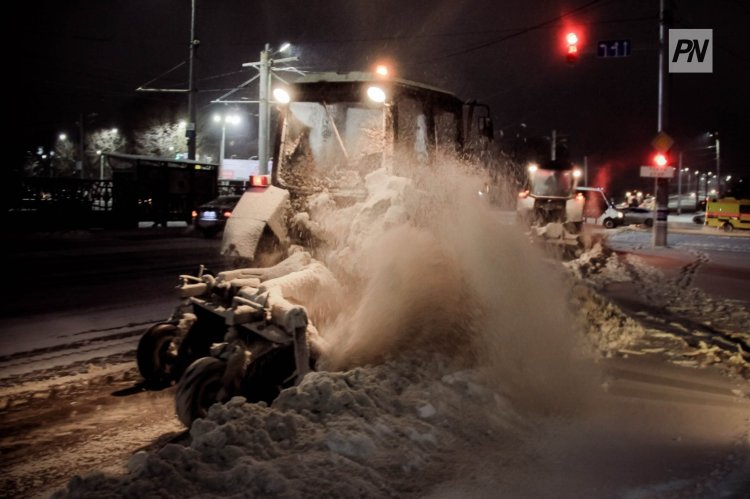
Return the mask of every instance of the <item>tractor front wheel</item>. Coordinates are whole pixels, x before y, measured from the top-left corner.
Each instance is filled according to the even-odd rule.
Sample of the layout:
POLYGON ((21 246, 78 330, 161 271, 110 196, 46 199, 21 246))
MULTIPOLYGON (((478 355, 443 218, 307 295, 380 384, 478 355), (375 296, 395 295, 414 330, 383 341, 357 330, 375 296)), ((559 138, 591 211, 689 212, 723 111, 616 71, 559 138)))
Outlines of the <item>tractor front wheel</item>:
POLYGON ((137 365, 140 373, 148 384, 161 385, 168 384, 173 378, 173 371, 177 358, 177 350, 173 342, 179 336, 179 329, 172 323, 159 323, 152 326, 144 333, 139 341, 136 354, 137 358, 137 365))
POLYGON ((226 368, 226 362, 213 357, 203 357, 192 363, 184 373, 178 384, 175 397, 176 405, 176 413, 179 419, 185 426, 189 427, 195 419, 206 417, 209 408, 215 403, 227 401, 230 397, 226 392, 222 381, 226 368))

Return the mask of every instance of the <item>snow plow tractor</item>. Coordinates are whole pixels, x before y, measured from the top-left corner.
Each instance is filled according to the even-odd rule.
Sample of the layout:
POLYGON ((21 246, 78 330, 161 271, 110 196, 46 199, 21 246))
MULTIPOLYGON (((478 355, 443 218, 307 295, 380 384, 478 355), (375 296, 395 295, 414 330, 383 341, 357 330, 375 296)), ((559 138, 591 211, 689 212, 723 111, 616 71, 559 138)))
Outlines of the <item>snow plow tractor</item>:
POLYGON ((430 166, 438 157, 470 155, 491 141, 492 128, 487 107, 473 102, 466 105, 450 92, 407 80, 368 73, 323 73, 306 75, 282 90, 288 93, 288 103, 278 104, 278 122, 271 175, 254 176, 225 226, 221 249, 232 269, 212 275, 181 276, 179 292, 183 302, 170 321, 155 325, 145 333, 138 348, 138 366, 145 380, 159 383, 178 381, 176 398, 177 414, 184 425, 205 414, 211 405, 241 394, 250 401, 272 401, 282 388, 295 384, 309 371, 325 348, 311 320, 316 318, 315 308, 310 308, 321 290, 339 289, 334 275, 312 256, 326 245, 311 228, 317 222, 309 215, 323 196, 328 206, 347 207, 363 200, 367 194, 366 178, 379 171, 401 176, 403 165, 430 166))
POLYGON ((528 165, 527 188, 518 195, 516 215, 518 222, 530 227, 533 235, 546 242, 559 244, 563 247, 575 248, 580 245, 579 235, 583 221, 584 195, 575 192, 582 172, 566 161, 553 160, 541 165, 534 164, 528 165))

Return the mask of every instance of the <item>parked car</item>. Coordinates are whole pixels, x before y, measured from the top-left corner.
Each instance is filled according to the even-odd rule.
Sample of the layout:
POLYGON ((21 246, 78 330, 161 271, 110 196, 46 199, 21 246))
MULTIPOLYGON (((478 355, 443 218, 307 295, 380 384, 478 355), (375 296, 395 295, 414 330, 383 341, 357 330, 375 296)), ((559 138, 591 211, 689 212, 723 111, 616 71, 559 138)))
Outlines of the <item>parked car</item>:
POLYGON ((615 207, 613 202, 607 198, 602 188, 588 187, 577 187, 576 190, 579 196, 583 196, 584 200, 583 217, 584 223, 589 223, 603 226, 604 228, 611 229, 621 225, 624 217, 622 212, 615 207))
POLYGON ((231 215, 241 196, 237 195, 225 195, 217 198, 202 205, 192 212, 193 224, 196 231, 206 237, 213 237, 224 229, 227 220, 231 215))
POLYGON ((653 226, 654 214, 652 210, 646 208, 636 207, 631 207, 627 208, 622 208, 623 215, 623 225, 644 225, 645 227, 649 227, 653 226))

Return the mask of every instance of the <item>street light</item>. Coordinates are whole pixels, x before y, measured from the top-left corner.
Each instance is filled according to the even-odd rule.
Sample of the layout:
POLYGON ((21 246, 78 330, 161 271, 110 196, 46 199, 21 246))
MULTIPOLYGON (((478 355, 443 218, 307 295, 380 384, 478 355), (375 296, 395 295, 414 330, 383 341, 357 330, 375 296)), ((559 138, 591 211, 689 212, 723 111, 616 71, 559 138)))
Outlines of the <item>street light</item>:
MULTIPOLYGON (((260 61, 241 64, 244 67, 251 67, 257 70, 259 74, 251 78, 222 96, 212 101, 212 103, 232 104, 259 104, 258 119, 258 151, 259 165, 258 174, 263 175, 268 174, 270 126, 271 81, 274 76, 284 84, 289 84, 274 73, 282 71, 293 72, 304 75, 304 72, 289 66, 277 66, 278 64, 298 60, 297 56, 274 58, 278 54, 285 52, 291 47, 291 43, 284 43, 276 50, 271 49, 270 44, 265 44, 264 50, 260 51, 260 61), (240 90, 256 79, 259 79, 259 101, 250 101, 245 99, 235 100, 226 100, 227 97, 240 90)), ((277 98, 276 103, 284 103, 282 99, 277 98)))
POLYGON ((212 120, 217 123, 221 123, 221 131, 222 131, 220 144, 219 163, 219 179, 223 178, 222 177, 224 163, 225 149, 226 124, 228 123, 234 125, 239 124, 241 120, 240 116, 236 114, 225 114, 215 113, 212 120))

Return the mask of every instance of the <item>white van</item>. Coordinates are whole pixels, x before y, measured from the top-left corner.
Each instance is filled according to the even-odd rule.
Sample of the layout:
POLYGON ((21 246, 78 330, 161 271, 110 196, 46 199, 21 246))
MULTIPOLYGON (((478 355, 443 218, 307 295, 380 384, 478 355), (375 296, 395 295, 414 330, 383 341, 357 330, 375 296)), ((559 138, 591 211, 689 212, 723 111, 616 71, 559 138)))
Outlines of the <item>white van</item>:
POLYGON ((584 198, 583 217, 583 223, 590 224, 600 225, 606 228, 613 228, 622 224, 624 216, 623 212, 615 208, 613 203, 607 198, 602 188, 588 187, 576 187, 577 195, 584 198))

